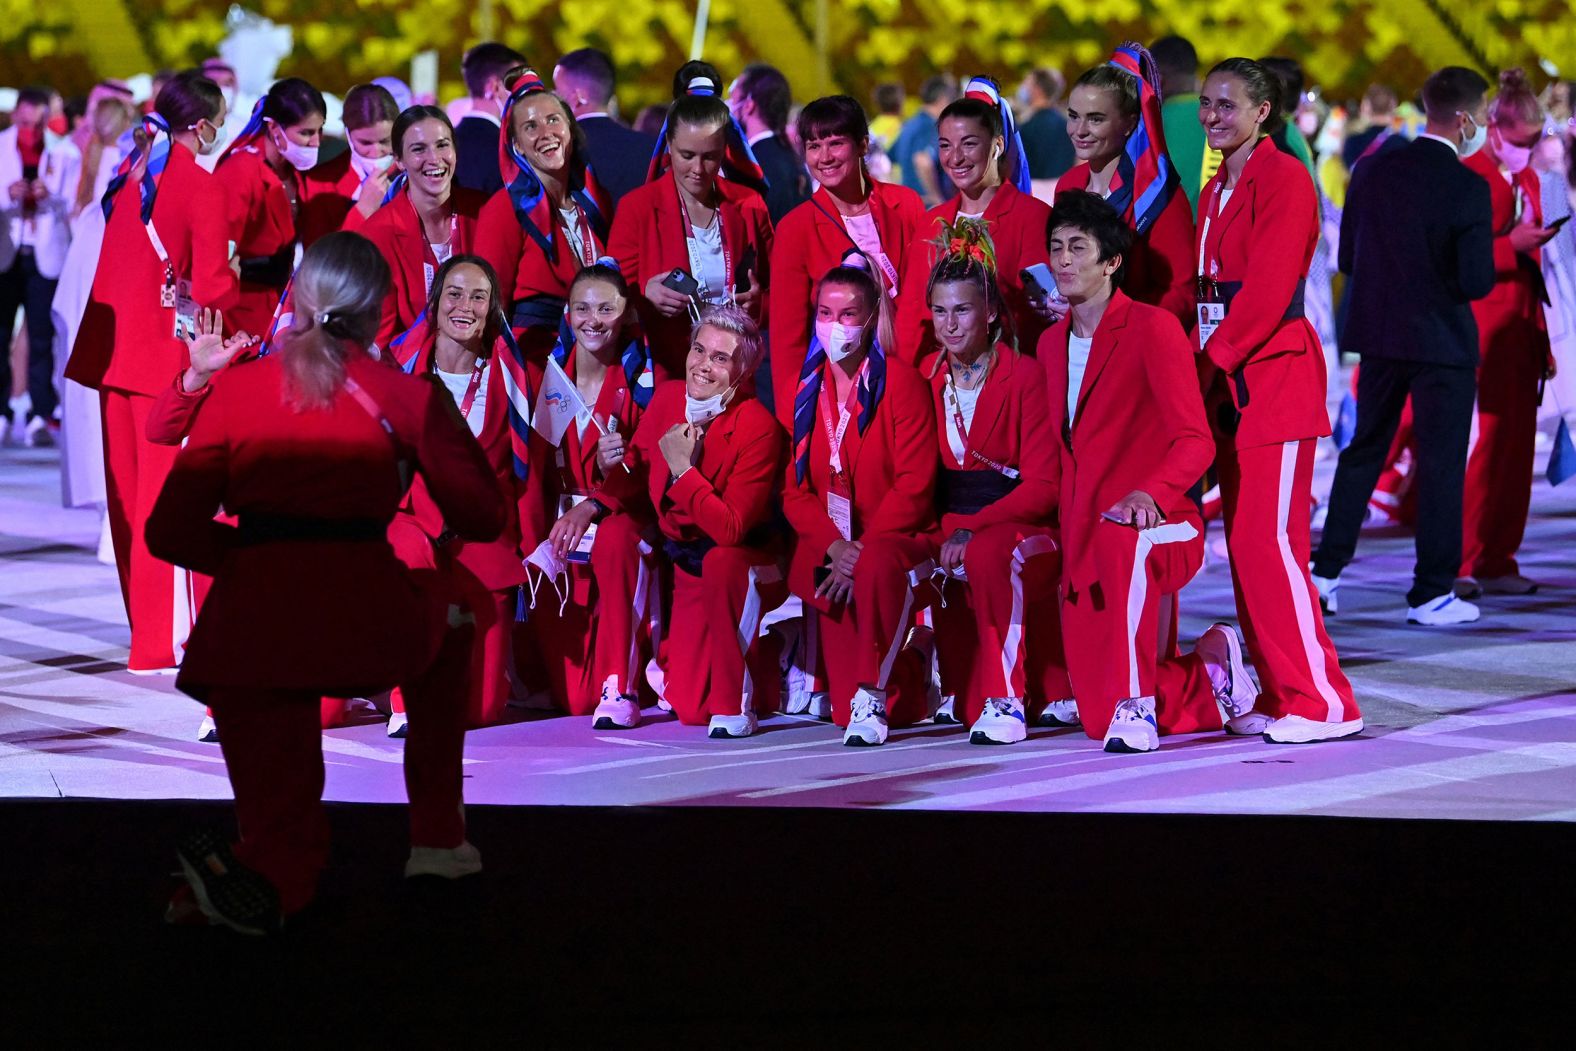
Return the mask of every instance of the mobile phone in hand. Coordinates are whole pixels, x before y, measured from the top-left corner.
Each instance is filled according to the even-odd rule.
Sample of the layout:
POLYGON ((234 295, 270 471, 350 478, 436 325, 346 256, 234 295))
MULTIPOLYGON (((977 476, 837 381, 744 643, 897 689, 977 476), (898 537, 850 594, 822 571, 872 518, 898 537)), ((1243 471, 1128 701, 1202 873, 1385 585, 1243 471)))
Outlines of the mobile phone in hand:
POLYGON ((1569 213, 1556 219, 1545 226, 1544 229, 1549 232, 1559 231, 1572 217, 1569 213))
POLYGON ((1030 295, 1042 297, 1048 301, 1059 298, 1059 291, 1053 275, 1048 266, 1042 263, 1036 263, 1021 270, 1020 275, 1026 288, 1030 295))
POLYGON ((700 287, 697 281, 690 275, 681 269, 675 268, 660 282, 663 286, 688 297, 695 298, 699 293, 700 287))

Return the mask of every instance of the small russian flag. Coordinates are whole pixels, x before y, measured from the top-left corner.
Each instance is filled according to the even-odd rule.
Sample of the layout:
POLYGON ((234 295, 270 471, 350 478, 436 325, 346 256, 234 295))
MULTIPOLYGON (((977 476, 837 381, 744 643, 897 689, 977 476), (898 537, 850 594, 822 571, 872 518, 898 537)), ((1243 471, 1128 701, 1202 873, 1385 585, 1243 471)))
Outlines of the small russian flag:
POLYGON ((1553 447, 1546 470, 1546 477, 1551 486, 1557 486, 1576 474, 1576 444, 1565 419, 1561 417, 1555 437, 1553 447))

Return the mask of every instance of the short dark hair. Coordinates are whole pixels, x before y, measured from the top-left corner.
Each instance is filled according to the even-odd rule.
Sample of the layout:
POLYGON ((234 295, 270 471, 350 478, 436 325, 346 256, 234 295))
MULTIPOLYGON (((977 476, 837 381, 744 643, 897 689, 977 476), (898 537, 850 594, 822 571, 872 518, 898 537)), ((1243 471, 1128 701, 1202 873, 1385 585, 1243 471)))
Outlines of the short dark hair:
POLYGON ((1485 78, 1473 69, 1459 66, 1447 66, 1433 73, 1422 86, 1423 106, 1429 120, 1438 123, 1450 121, 1458 112, 1474 110, 1487 94, 1489 86, 1485 78))
POLYGON ((1057 194, 1046 228, 1047 246, 1057 229, 1070 227, 1079 230, 1094 239, 1099 248, 1101 263, 1120 256, 1121 261, 1111 278, 1113 288, 1119 288, 1125 275, 1133 240, 1132 231, 1123 219, 1107 201, 1095 194, 1080 190, 1066 190, 1057 194))
POLYGON ((1279 77, 1260 63, 1244 57, 1232 57, 1218 63, 1209 71, 1209 76, 1226 75, 1239 79, 1244 85, 1247 96, 1254 106, 1270 103, 1270 112, 1260 129, 1267 135, 1274 135, 1285 123, 1281 99, 1282 85, 1279 77))
POLYGON ((832 95, 812 100, 803 107, 798 118, 797 127, 801 143, 834 136, 846 136, 858 144, 869 136, 869 127, 864 110, 854 98, 846 95, 832 95))
POLYGON ((1190 41, 1180 35, 1167 35, 1155 41, 1149 48, 1151 55, 1162 74, 1171 73, 1191 76, 1196 75, 1199 63, 1196 49, 1190 41))
POLYGON ((688 96, 691 82, 698 78, 709 79, 715 87, 717 97, 721 100, 726 86, 721 74, 715 66, 702 60, 691 60, 684 63, 675 73, 673 80, 673 98, 677 100, 688 96))
POLYGON ((37 105, 46 108, 50 107, 52 96, 50 89, 40 86, 29 86, 19 90, 16 105, 37 105))
POLYGON ((465 52, 461 61, 462 78, 471 97, 476 97, 483 94, 490 79, 501 78, 513 68, 527 63, 525 57, 516 50, 496 41, 487 41, 476 45, 465 52))
POLYGON ((785 75, 775 67, 761 62, 745 66, 736 83, 743 95, 755 103, 763 121, 774 134, 780 135, 785 132, 792 101, 790 84, 785 75))
POLYGON ((1286 57, 1272 57, 1260 58, 1259 64, 1276 77, 1280 84, 1280 95, 1279 104, 1282 113, 1289 115, 1298 108, 1305 85, 1305 77, 1301 65, 1294 59, 1286 57))
POLYGON ((1394 89, 1383 83, 1373 83, 1365 90, 1362 100, 1373 110, 1383 113, 1392 113, 1398 105, 1398 97, 1394 89))
POLYGON ((261 116, 273 120, 282 127, 294 126, 312 114, 326 117, 326 106, 322 94, 303 78, 289 77, 272 84, 265 97, 261 116))
POLYGON ((953 79, 944 75, 935 75, 925 79, 920 88, 920 96, 922 104, 929 106, 939 101, 955 99, 959 93, 953 79))
POLYGON ((612 99, 616 85, 616 72, 611 58, 605 51, 588 47, 569 51, 559 59, 555 68, 564 71, 595 89, 597 97, 591 101, 604 105, 612 99))
POLYGON ((385 121, 395 122, 399 115, 398 104, 390 92, 384 87, 374 84, 358 84, 348 91, 343 101, 342 122, 347 130, 357 130, 385 121))
POLYGON ((872 100, 879 111, 884 114, 900 114, 904 102, 905 92, 902 84, 894 81, 877 85, 873 92, 872 100))
POLYGON ((415 105, 401 112, 395 121, 392 130, 392 145, 395 156, 402 155, 404 137, 415 124, 430 119, 438 120, 453 133, 452 122, 444 110, 433 105, 415 105))

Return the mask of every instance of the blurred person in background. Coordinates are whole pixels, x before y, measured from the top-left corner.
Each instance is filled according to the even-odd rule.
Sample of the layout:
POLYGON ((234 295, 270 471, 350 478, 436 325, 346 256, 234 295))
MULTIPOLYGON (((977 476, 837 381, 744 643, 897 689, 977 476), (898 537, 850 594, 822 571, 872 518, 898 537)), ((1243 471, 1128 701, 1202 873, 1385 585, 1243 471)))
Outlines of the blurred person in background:
POLYGON ((1157 39, 1149 49, 1161 77, 1162 119, 1167 147, 1180 178, 1180 185, 1196 217, 1200 190, 1204 182, 1203 171, 1207 143, 1198 119, 1198 57, 1194 46, 1185 38, 1173 35, 1157 39))
POLYGON ((1397 133, 1394 124, 1397 97, 1395 91, 1387 85, 1375 83, 1367 88, 1360 103, 1355 129, 1346 139, 1342 147, 1342 159, 1349 171, 1354 171, 1360 160, 1384 149, 1397 147, 1405 143, 1405 137, 1397 133))
POLYGON ((1308 140, 1295 118, 1302 104, 1306 82, 1301 65, 1294 59, 1282 57, 1267 57, 1259 60, 1262 67, 1271 71, 1280 81, 1281 123, 1272 138, 1276 146, 1301 161, 1312 178, 1314 170, 1313 153, 1308 140))
POLYGON ((1054 181, 1073 167, 1077 160, 1068 137, 1063 94, 1066 82, 1060 71, 1049 68, 1037 68, 1025 75, 1018 88, 1015 99, 1019 114, 1019 127, 1037 197, 1048 201, 1054 190, 1054 181))
POLYGON ((304 177, 304 196, 298 223, 303 248, 338 229, 355 230, 380 208, 396 173, 393 168, 392 129, 400 111, 391 92, 374 84, 358 84, 345 95, 341 117, 350 149, 308 171, 304 177))
POLYGON ((742 127, 747 141, 768 182, 766 200, 773 222, 777 223, 809 197, 809 180, 804 163, 787 137, 787 124, 792 102, 790 85, 786 77, 774 67, 757 63, 746 67, 732 85, 727 100, 730 109, 742 127))
POLYGON ((501 112, 509 94, 504 81, 510 71, 527 63, 525 57, 517 51, 501 43, 490 41, 475 45, 465 52, 461 64, 462 78, 470 97, 470 107, 454 127, 453 144, 458 159, 453 184, 489 196, 502 187, 503 183, 498 163, 499 142, 502 133, 501 112))
MULTIPOLYGON (((890 155, 903 125, 903 111, 906 101, 906 94, 900 82, 890 82, 877 85, 872 94, 872 101, 876 114, 868 123, 872 145, 890 155)), ((898 174, 893 162, 894 174, 898 174)))
POLYGON ((950 77, 938 75, 928 78, 920 88, 921 108, 903 124, 891 151, 891 159, 901 173, 903 185, 919 194, 927 208, 936 207, 951 194, 952 188, 941 168, 939 153, 937 149, 937 128, 940 115, 958 96, 956 85, 950 77))
POLYGON ((615 118, 616 90, 615 70, 610 57, 596 48, 581 48, 561 57, 552 72, 554 91, 562 98, 585 136, 588 153, 587 161, 596 169, 598 182, 609 195, 614 206, 631 190, 645 181, 648 162, 656 144, 656 135, 630 128, 615 118))

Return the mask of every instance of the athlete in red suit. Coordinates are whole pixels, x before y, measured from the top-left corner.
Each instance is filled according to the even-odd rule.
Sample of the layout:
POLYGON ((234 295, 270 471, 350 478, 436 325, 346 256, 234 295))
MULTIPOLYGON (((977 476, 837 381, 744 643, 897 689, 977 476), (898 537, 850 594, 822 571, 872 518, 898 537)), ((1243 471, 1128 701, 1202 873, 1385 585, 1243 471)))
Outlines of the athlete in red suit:
POLYGON ((1224 518, 1240 620, 1263 687, 1262 710, 1276 720, 1265 732, 1271 741, 1298 742, 1345 736, 1361 731, 1362 719, 1325 628, 1308 570, 1310 492, 1315 441, 1329 434, 1324 359, 1316 333, 1302 313, 1302 290, 1318 235, 1317 198, 1305 167, 1269 142, 1263 124, 1277 112, 1275 76, 1251 59, 1229 59, 1213 69, 1201 94, 1200 116, 1208 142, 1227 158, 1200 196, 1201 311, 1220 319, 1215 329, 1201 319, 1197 333, 1217 382, 1229 390, 1229 402, 1222 400, 1216 451, 1224 518))
POLYGON ((511 137, 501 142, 501 165, 505 184, 484 206, 477 231, 476 252, 494 266, 506 297, 504 307, 526 356, 539 365, 556 343, 570 284, 579 271, 604 256, 612 205, 589 174, 586 142, 565 102, 547 90, 534 72, 526 71, 510 82, 511 95, 503 113, 511 137))
POLYGON ((390 266, 392 281, 384 306, 377 342, 382 347, 414 325, 426 304, 437 267, 452 255, 474 252, 478 216, 486 200, 483 195, 452 184, 456 164, 452 125, 444 112, 436 107, 418 106, 405 110, 394 124, 393 143, 401 177, 396 179, 393 197, 358 231, 374 243, 390 266))
MULTIPOLYGON (((455 534, 426 480, 414 481, 389 536, 400 559, 413 568, 441 570, 451 579, 476 618, 476 637, 472 652, 467 723, 474 728, 498 723, 511 694, 509 668, 519 584, 525 581, 517 503, 519 492, 533 480, 517 478, 510 422, 511 390, 503 356, 512 353, 498 333, 500 323, 496 278, 477 256, 454 256, 438 269, 425 320, 393 352, 407 374, 435 377, 448 392, 471 433, 478 439, 492 468, 499 497, 507 506, 505 526, 496 538, 484 543, 467 542, 455 534)), ((396 689, 389 735, 399 737, 405 708, 403 692, 396 689)))
POLYGON ((911 366, 887 358, 882 338, 881 289, 870 262, 857 255, 825 274, 816 292, 816 338, 812 340, 795 393, 791 456, 782 507, 796 535, 788 583, 806 609, 807 668, 816 678, 811 710, 846 728, 845 745, 883 745, 890 727, 910 725, 932 714, 930 629, 911 633, 917 613, 929 598, 935 513, 936 435, 929 387, 911 366), (823 345, 818 333, 823 329, 836 336, 823 345))
MULTIPOLYGON (((552 579, 533 585, 530 628, 545 664, 549 691, 555 703, 575 716, 596 715, 603 728, 629 728, 640 710, 626 701, 639 694, 639 674, 650 657, 652 611, 661 607, 652 576, 656 563, 647 556, 632 564, 608 540, 592 547, 591 561, 558 559, 543 525, 539 533, 527 533, 524 547, 530 554, 534 574, 552 579), (599 573, 636 573, 634 586, 616 583, 604 589, 599 573), (605 590, 632 596, 627 605, 603 600, 605 590)), ((621 470, 630 436, 634 434, 653 393, 649 354, 640 338, 622 273, 610 263, 584 269, 569 288, 568 330, 552 353, 586 410, 568 421, 556 448, 540 426, 532 432, 533 461, 541 464, 537 515, 544 523, 552 523, 621 470)))
POLYGON ((155 113, 173 135, 159 134, 154 144, 156 155, 168 145, 168 163, 149 182, 157 191, 145 199, 145 163, 139 155, 123 185, 107 194, 113 206, 106 228, 102 257, 109 264, 98 269, 66 376, 102 392, 108 516, 131 633, 130 670, 147 674, 178 665, 192 618, 190 574, 150 555, 144 542, 144 524, 175 457, 175 449, 149 441, 145 428, 153 399, 187 363, 187 350, 174 333, 180 281, 189 282, 190 298, 201 307, 225 308, 235 303, 236 283, 228 265, 223 190, 211 175, 200 168, 193 153, 211 146, 225 119, 225 104, 216 84, 196 74, 176 77, 160 93, 155 113), (149 235, 154 233, 168 259, 168 271, 149 235), (162 305, 168 276, 176 279, 169 284, 171 306, 162 305), (145 225, 140 209, 152 206, 145 225))
POLYGON ((1080 719, 1089 737, 1104 740, 1107 751, 1140 752, 1157 749, 1159 735, 1221 728, 1215 679, 1221 680, 1220 701, 1237 732, 1261 731, 1269 719, 1251 712, 1257 691, 1245 669, 1239 637, 1228 625, 1215 625, 1191 654, 1174 657, 1176 595, 1202 564, 1203 522, 1187 491, 1209 466, 1213 452, 1189 341, 1170 312, 1133 301, 1118 289, 1132 233, 1120 216, 1096 195, 1072 190, 1057 198, 1049 247, 1055 276, 1070 304, 1069 316, 1042 337, 1039 359, 1045 369, 1061 462, 1062 608, 1068 663, 1080 719))
POLYGON ((904 186, 873 180, 862 162, 868 150, 869 130, 862 106, 846 95, 813 100, 802 109, 798 125, 808 167, 820 186, 810 200, 793 209, 776 228, 772 256, 772 296, 770 314, 770 339, 775 413, 787 425, 791 425, 793 394, 813 329, 813 292, 815 283, 852 248, 859 248, 876 261, 886 293, 894 297, 900 288, 900 270, 925 226, 925 210, 918 195, 904 186))
POLYGON ((1068 102, 1068 132, 1079 163, 1057 180, 1057 195, 1070 190, 1086 190, 1110 201, 1138 233, 1128 254, 1122 290, 1135 301, 1161 307, 1177 316, 1185 329, 1191 329, 1195 319, 1196 234, 1191 207, 1173 179, 1168 190, 1162 190, 1149 214, 1141 213, 1135 200, 1151 187, 1130 185, 1135 180, 1134 165, 1124 163, 1134 134, 1142 131, 1154 154, 1164 154, 1163 125, 1147 118, 1139 77, 1110 63, 1086 71, 1073 86, 1068 102))
POLYGON ((215 176, 225 190, 229 235, 240 270, 240 298, 226 318, 235 330, 266 337, 294 267, 297 238, 296 215, 306 196, 305 172, 316 166, 326 111, 322 94, 301 78, 286 78, 275 83, 259 103, 248 126, 216 166, 215 176))
POLYGON ((350 149, 304 173, 304 194, 296 223, 302 245, 308 247, 326 234, 339 230, 355 231, 380 208, 395 173, 393 169, 392 127, 399 114, 396 102, 386 89, 373 83, 354 86, 345 97, 342 117, 350 149))
POLYGON ((950 104, 942 113, 938 129, 942 168, 960 191, 953 198, 928 212, 910 247, 897 318, 897 338, 902 360, 912 363, 936 350, 924 278, 931 274, 943 251, 933 243, 941 224, 953 225, 959 218, 984 218, 994 248, 998 283, 1012 323, 1009 342, 1031 353, 1051 316, 1048 304, 1031 302, 1020 274, 1028 265, 1046 263, 1045 228, 1050 206, 1022 192, 1004 178, 1002 156, 1006 146, 1000 109, 968 95, 950 104))
POLYGON ((310 902, 328 850, 317 703, 323 693, 350 697, 431 679, 410 692, 413 731, 406 758, 413 847, 406 874, 461 875, 480 869, 479 854, 466 843, 462 804, 463 713, 450 676, 463 680, 465 664, 442 660, 466 615, 437 581, 430 592, 395 556, 385 535, 414 468, 455 532, 479 542, 497 534, 505 522, 495 476, 444 392, 368 357, 387 271, 371 247, 352 234, 328 237, 307 254, 296 281, 299 309, 280 353, 220 375, 150 519, 149 542, 158 553, 216 578, 178 679, 179 688, 214 707, 243 835, 233 850, 211 833, 184 842, 180 858, 198 902, 210 919, 253 933, 265 933, 310 902), (238 527, 214 521, 220 503, 240 517, 238 527))
POLYGON ((988 270, 966 257, 943 260, 941 273, 931 282, 931 318, 942 351, 924 361, 920 371, 929 378, 938 439, 938 553, 940 602, 931 605, 943 697, 936 721, 966 723, 972 743, 1010 744, 1025 740, 1030 708, 1043 708, 1047 700, 1067 704, 1072 696, 1062 659, 1057 593, 1060 559, 1052 529, 1058 498, 1059 464, 1047 409, 1044 374, 1033 358, 999 342, 1001 303, 988 270))
MULTIPOLYGON (((712 738, 744 737, 755 732, 758 714, 774 709, 780 672, 775 657, 760 641, 761 618, 785 599, 780 545, 769 522, 786 450, 781 426, 757 400, 740 393, 760 359, 763 340, 755 323, 738 307, 711 307, 696 326, 684 381, 660 384, 634 435, 624 462, 632 469, 610 471, 591 498, 566 514, 554 526, 550 540, 561 558, 576 546, 589 523, 600 520, 591 558, 601 601, 606 608, 634 609, 644 548, 655 549, 672 582, 672 609, 660 658, 659 694, 685 725, 706 725, 712 738), (644 526, 655 518, 655 532, 644 526)), ((599 709, 595 725, 633 727, 639 720, 638 703, 622 675, 618 711, 599 709)), ((635 640, 623 637, 614 652, 628 653, 635 640)), ((598 632, 608 632, 617 621, 606 617, 598 632)))
POLYGON ((673 270, 683 271, 701 285, 695 296, 703 303, 718 304, 732 298, 760 324, 768 314, 767 290, 773 239, 770 217, 765 202, 753 188, 718 177, 727 148, 726 130, 731 120, 726 104, 714 96, 688 95, 673 103, 667 126, 672 169, 620 200, 608 245, 636 296, 636 306, 661 378, 680 376, 689 348, 691 298, 663 284, 673 270))
POLYGON ((1551 368, 1550 346, 1542 304, 1541 247, 1553 234, 1543 228, 1539 175, 1529 165, 1531 151, 1543 134, 1543 112, 1519 69, 1502 73, 1500 92, 1492 106, 1490 131, 1485 146, 1463 162, 1488 181, 1493 212, 1496 285, 1488 296, 1472 303, 1480 342, 1475 439, 1469 456, 1464 494, 1463 552, 1457 593, 1470 599, 1480 594, 1530 594, 1538 584, 1521 575, 1515 556, 1523 538, 1530 502, 1540 384, 1551 368))

